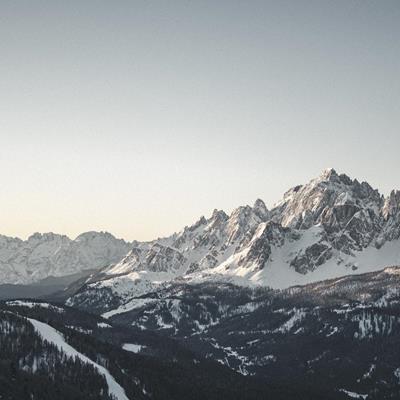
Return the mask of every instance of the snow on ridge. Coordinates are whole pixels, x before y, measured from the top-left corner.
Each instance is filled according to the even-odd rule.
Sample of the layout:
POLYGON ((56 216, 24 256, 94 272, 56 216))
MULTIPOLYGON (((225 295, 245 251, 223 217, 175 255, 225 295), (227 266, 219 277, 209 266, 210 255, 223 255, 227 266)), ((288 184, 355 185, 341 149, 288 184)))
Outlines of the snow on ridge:
POLYGON ((19 306, 31 308, 38 307, 49 309, 53 311, 56 311, 62 313, 66 311, 63 308, 46 303, 28 301, 18 300, 14 300, 12 301, 8 301, 5 303, 9 306, 19 306))
POLYGON ((41 337, 48 342, 54 344, 58 349, 62 351, 68 356, 72 358, 77 357, 82 361, 95 367, 99 373, 105 377, 108 386, 109 392, 112 395, 118 400, 129 400, 125 393, 124 389, 120 386, 106 368, 96 363, 86 356, 79 352, 65 341, 61 333, 49 325, 31 318, 27 318, 41 337))
POLYGON ((146 304, 150 304, 156 302, 156 300, 154 299, 137 299, 135 298, 128 302, 128 303, 124 304, 119 307, 115 309, 109 310, 109 311, 102 314, 102 317, 106 319, 110 318, 115 315, 120 314, 131 311, 137 308, 139 308, 146 305, 146 304))

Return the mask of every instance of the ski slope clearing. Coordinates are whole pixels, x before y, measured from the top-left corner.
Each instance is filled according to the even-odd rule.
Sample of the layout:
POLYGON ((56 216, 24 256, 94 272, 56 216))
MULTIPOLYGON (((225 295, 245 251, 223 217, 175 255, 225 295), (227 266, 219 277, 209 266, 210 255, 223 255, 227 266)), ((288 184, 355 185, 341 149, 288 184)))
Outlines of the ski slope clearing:
POLYGON ((54 344, 59 349, 63 351, 68 357, 77 357, 84 362, 93 365, 97 369, 99 373, 105 377, 108 386, 109 392, 112 395, 118 400, 129 400, 125 393, 124 389, 118 384, 106 368, 96 363, 78 351, 67 343, 65 341, 61 333, 50 326, 34 319, 28 318, 28 319, 42 338, 48 342, 54 344))

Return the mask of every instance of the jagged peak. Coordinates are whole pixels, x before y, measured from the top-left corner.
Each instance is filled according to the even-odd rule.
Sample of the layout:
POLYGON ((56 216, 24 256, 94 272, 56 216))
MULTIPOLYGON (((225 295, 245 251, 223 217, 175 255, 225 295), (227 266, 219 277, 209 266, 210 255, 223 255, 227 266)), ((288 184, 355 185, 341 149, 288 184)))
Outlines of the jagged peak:
POLYGON ((59 239, 63 239, 72 240, 65 235, 62 235, 51 232, 39 233, 41 232, 36 232, 34 233, 28 237, 27 241, 29 242, 32 241, 39 241, 43 240, 45 241, 59 239))
POLYGON ((326 168, 317 178, 311 181, 311 182, 316 183, 322 182, 327 183, 335 183, 349 185, 355 184, 359 184, 357 180, 353 180, 347 175, 343 173, 344 174, 340 174, 333 168, 326 168))
POLYGON ((264 201, 258 198, 255 202, 253 206, 253 209, 255 213, 260 219, 265 220, 268 216, 269 213, 264 201))
POLYGON ((211 217, 207 222, 208 224, 206 228, 208 230, 219 229, 223 228, 226 222, 229 218, 227 214, 222 210, 214 209, 214 210, 211 217))
MULTIPOLYGON (((316 178, 310 181, 308 184, 304 185, 304 188, 310 188, 322 186, 323 187, 328 186, 332 189, 337 189, 343 191, 355 193, 357 197, 364 198, 372 198, 376 201, 382 201, 383 197, 378 190, 373 188, 368 182, 364 181, 360 183, 357 179, 353 179, 344 173, 340 174, 333 168, 327 168, 316 178)), ((292 193, 291 191, 286 193, 292 193)))
POLYGON ((335 169, 331 167, 324 169, 320 175, 319 178, 326 180, 328 180, 332 177, 338 176, 338 175, 335 169))
POLYGON ((201 216, 200 218, 196 223, 200 225, 205 224, 207 221, 205 217, 206 216, 201 216))
POLYGON ((245 206, 240 206, 235 208, 232 212, 230 216, 230 218, 241 215, 247 213, 251 212, 252 208, 248 205, 243 205, 245 206))
POLYGON ((255 209, 259 209, 267 211, 267 208, 263 200, 259 198, 254 202, 253 208, 255 209))
POLYGON ((187 230, 193 231, 197 229, 200 226, 207 224, 207 218, 206 220, 205 216, 201 216, 192 226, 186 227, 187 230))
POLYGON ((212 215, 211 219, 214 220, 227 220, 229 218, 227 214, 222 210, 214 209, 212 215))
POLYGON ((389 216, 396 214, 400 209, 400 191, 398 190, 392 190, 389 196, 385 198, 384 203, 382 210, 383 215, 386 220, 389 216))
POLYGON ((400 205, 400 190, 392 190, 388 198, 397 203, 400 205))

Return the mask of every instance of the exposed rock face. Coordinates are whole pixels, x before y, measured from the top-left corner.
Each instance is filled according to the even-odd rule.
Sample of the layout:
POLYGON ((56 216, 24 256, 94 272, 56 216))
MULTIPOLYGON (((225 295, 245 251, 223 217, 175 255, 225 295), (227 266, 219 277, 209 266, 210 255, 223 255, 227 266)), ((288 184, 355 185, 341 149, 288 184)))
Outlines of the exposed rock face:
POLYGON ((399 213, 400 209, 400 191, 395 191, 393 190, 390 194, 388 198, 385 199, 382 211, 383 216, 386 221, 392 217, 397 215, 399 213))
POLYGON ((172 272, 180 269, 186 261, 185 257, 180 252, 173 248, 156 243, 148 248, 135 248, 130 251, 127 256, 122 259, 121 262, 107 269, 107 272, 111 274, 119 274, 146 270, 152 272, 172 272))
POLYGON ((270 222, 260 224, 257 229, 251 241, 248 246, 248 250, 245 256, 239 259, 238 264, 244 266, 255 265, 260 271, 264 268, 272 253, 272 246, 282 246, 285 240, 285 234, 288 233, 289 229, 282 227, 280 224, 269 221, 270 222))
MULTIPOLYGON (((321 226, 324 232, 320 244, 314 244, 292 260, 291 265, 298 271, 304 273, 311 271, 331 258, 336 250, 346 255, 352 255, 356 251, 360 251, 369 246, 375 246, 384 225, 384 209, 386 204, 386 215, 393 211, 396 201, 391 194, 392 200, 386 200, 366 182, 360 183, 343 174, 339 175, 334 169, 327 169, 320 176, 306 185, 297 186, 286 193, 282 201, 272 209, 271 215, 274 220, 289 228, 302 231, 307 230, 315 226, 321 226)), ((380 239, 380 247, 385 240, 392 240, 397 237, 393 232, 394 228, 391 226, 387 235, 380 239)), ((392 221, 393 224, 393 217, 389 217, 392 221)))
POLYGON ((269 213, 267 208, 265 204, 262 199, 257 199, 254 204, 253 209, 254 213, 263 221, 267 221, 269 218, 269 213))
MULTIPOLYGON (((323 172, 321 176, 313 180, 309 184, 297 187, 286 193, 284 198, 272 211, 273 219, 279 222, 284 226, 296 229, 309 229, 312 225, 322 224, 328 233, 335 234, 344 230, 349 231, 349 236, 357 238, 359 228, 363 237, 378 228, 380 221, 380 210, 384 202, 383 197, 367 183, 360 183, 356 180, 352 180, 344 174, 338 175, 335 170, 330 169, 323 172)), ((366 238, 367 245, 371 237, 366 238)), ((354 243, 358 247, 359 243, 354 243)))
POLYGON ((384 205, 382 211, 383 219, 384 219, 382 232, 379 236, 378 241, 378 246, 381 246, 384 242, 395 240, 400 238, 400 191, 392 191, 387 199, 385 199, 384 205))
POLYGON ((305 274, 310 271, 314 270, 319 266, 323 264, 332 257, 332 249, 329 245, 322 243, 316 243, 305 249, 292 260, 290 264, 296 271, 300 273, 305 274))

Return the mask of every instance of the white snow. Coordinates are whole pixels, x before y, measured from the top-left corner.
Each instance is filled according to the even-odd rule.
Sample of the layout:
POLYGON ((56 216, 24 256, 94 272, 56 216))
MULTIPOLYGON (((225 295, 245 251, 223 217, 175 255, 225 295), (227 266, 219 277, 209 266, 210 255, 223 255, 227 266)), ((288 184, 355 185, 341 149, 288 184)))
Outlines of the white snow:
POLYGON ((222 364, 232 368, 229 362, 229 357, 232 357, 237 360, 240 364, 235 370, 244 376, 249 375, 253 375, 248 371, 247 367, 253 366, 254 363, 249 360, 248 357, 241 355, 235 350, 230 347, 225 347, 219 344, 213 338, 209 343, 216 349, 222 350, 225 354, 224 359, 219 359, 215 360, 222 364))
POLYGON ((188 278, 193 283, 211 280, 228 280, 239 285, 252 286, 268 286, 275 289, 283 289, 297 285, 303 285, 314 282, 350 275, 377 271, 391 265, 400 265, 400 240, 388 242, 379 249, 372 246, 359 252, 355 252, 353 256, 336 252, 331 259, 314 270, 305 274, 298 273, 290 264, 293 253, 309 246, 318 239, 318 226, 310 232, 304 231, 304 237, 298 241, 292 242, 287 241, 282 247, 273 247, 270 259, 261 271, 250 266, 239 266, 238 261, 245 254, 237 253, 217 267, 194 274, 188 278), (358 269, 353 269, 345 265, 355 265, 358 269), (339 256, 344 261, 339 264, 337 260, 339 256))
POLYGON ((369 371, 366 371, 362 377, 362 380, 368 379, 371 378, 371 377, 373 373, 376 369, 376 364, 371 364, 368 370, 369 371))
POLYGON ((97 327, 100 328, 111 328, 112 326, 106 323, 102 322, 98 323, 97 322, 97 327))
POLYGON ((398 368, 393 372, 395 376, 398 380, 398 381, 400 385, 400 367, 398 368))
POLYGON ((367 394, 361 394, 354 392, 349 391, 344 389, 339 389, 339 391, 344 393, 351 398, 356 399, 360 399, 365 400, 369 397, 368 396, 367 394))
POLYGON ((279 332, 284 333, 288 332, 299 322, 306 316, 306 314, 304 310, 295 308, 288 313, 292 315, 289 320, 287 320, 284 324, 274 331, 275 332, 279 332))
POLYGON ((124 304, 117 308, 109 311, 103 314, 102 315, 103 318, 107 319, 115 315, 131 311, 137 308, 139 308, 145 305, 150 304, 156 302, 156 300, 152 299, 132 299, 132 300, 125 304, 124 304))
POLYGON ((117 400, 129 400, 125 393, 124 389, 116 382, 107 369, 91 360, 86 356, 79 352, 65 341, 62 334, 47 324, 30 318, 28 318, 40 336, 46 341, 55 345, 58 349, 63 351, 68 356, 73 358, 78 357, 82 362, 93 365, 97 369, 99 373, 105 377, 111 395, 115 396, 117 400))
POLYGON ((6 304, 10 306, 21 306, 30 308, 39 307, 48 309, 62 313, 66 311, 62 308, 52 305, 48 303, 34 302, 18 300, 13 300, 15 301, 7 301, 6 304))
POLYGON ((127 351, 135 353, 139 353, 142 349, 146 347, 147 346, 140 345, 138 344, 126 343, 124 344, 123 344, 122 348, 127 351))
POLYGON ((90 329, 86 329, 78 326, 69 325, 66 325, 67 328, 71 329, 76 331, 87 335, 90 335, 94 332, 90 329))
POLYGON ((395 316, 389 315, 384 319, 382 316, 367 310, 358 315, 352 316, 352 321, 358 322, 359 326, 358 332, 355 332, 354 337, 358 339, 370 338, 374 336, 380 336, 392 334, 393 326, 397 319, 395 316))
POLYGON ((329 337, 337 333, 338 332, 338 328, 337 327, 333 327, 333 328, 327 335, 326 333, 326 337, 329 337))

